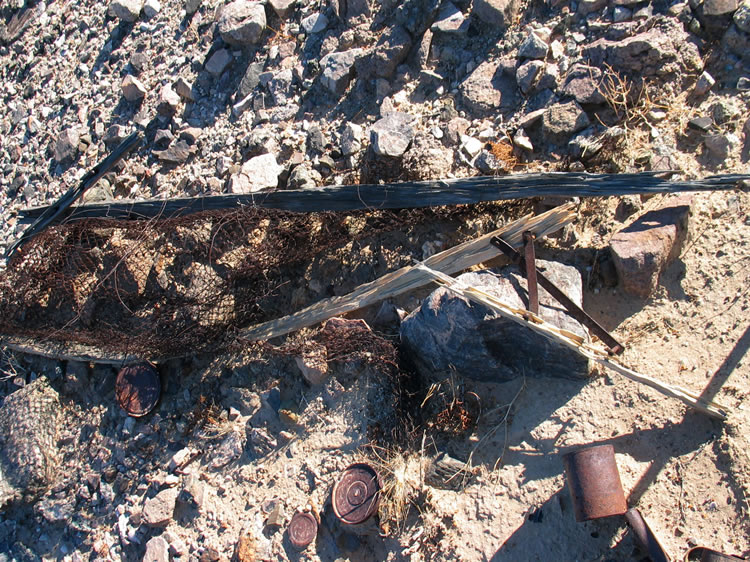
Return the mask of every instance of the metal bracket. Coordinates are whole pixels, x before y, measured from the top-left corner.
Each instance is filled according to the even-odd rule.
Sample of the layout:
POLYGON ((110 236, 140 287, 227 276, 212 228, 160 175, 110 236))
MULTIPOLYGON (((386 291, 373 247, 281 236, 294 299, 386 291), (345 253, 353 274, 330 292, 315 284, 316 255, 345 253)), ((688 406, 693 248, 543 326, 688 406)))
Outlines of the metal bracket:
POLYGON ((528 310, 534 314, 538 314, 539 310, 538 287, 536 271, 534 241, 536 237, 531 231, 523 232, 524 246, 525 268, 528 292, 528 310))
MULTIPOLYGON (((613 354, 619 354, 623 352, 624 348, 609 332, 577 305, 561 290, 537 269, 534 264, 533 269, 538 283, 567 310, 568 314, 585 326, 609 347, 609 352, 613 354)), ((495 236, 490 239, 490 243, 496 247, 522 269, 528 271, 529 265, 524 257, 510 245, 501 238, 495 236)), ((531 308, 531 282, 529 282, 529 303, 531 308)), ((527 243, 527 251, 531 244, 527 243)), ((534 289, 536 289, 536 283, 534 283, 534 289)))

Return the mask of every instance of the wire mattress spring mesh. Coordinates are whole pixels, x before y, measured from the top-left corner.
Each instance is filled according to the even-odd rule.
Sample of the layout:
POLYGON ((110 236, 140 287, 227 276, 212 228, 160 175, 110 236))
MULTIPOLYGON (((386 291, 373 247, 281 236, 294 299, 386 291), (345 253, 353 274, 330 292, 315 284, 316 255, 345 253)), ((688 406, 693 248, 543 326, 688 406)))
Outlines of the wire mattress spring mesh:
POLYGON ((229 210, 209 211, 181 217, 131 221, 87 219, 56 226, 43 231, 18 253, 0 277, 0 334, 83 344, 106 350, 153 357, 174 356, 227 348, 238 328, 268 319, 280 310, 268 306, 290 275, 300 275, 295 265, 309 262, 313 255, 357 239, 392 230, 407 230, 416 224, 467 212, 456 209, 298 213, 253 207, 242 207, 229 210))

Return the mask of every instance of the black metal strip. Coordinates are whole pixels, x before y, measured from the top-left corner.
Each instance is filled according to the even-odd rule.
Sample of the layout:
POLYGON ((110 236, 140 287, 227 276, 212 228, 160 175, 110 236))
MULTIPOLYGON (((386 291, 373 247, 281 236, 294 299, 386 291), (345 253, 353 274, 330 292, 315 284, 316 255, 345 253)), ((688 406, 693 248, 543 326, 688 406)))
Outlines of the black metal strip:
MULTIPOLYGON (((608 346, 610 352, 614 354, 621 354, 625 347, 617 341, 610 333, 576 304, 545 276, 539 270, 535 268, 538 282, 542 287, 566 309, 569 315, 585 326, 603 342, 608 346)), ((490 242, 507 256, 515 263, 519 264, 523 271, 526 267, 526 261, 522 255, 506 242, 502 239, 498 237, 492 237, 490 242)))

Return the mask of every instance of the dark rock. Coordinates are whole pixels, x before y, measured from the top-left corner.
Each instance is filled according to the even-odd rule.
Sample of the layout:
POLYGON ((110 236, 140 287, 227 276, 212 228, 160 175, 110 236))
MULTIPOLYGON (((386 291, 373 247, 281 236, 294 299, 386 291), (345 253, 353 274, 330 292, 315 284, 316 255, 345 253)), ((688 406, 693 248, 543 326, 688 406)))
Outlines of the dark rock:
POLYGON ((434 19, 441 4, 441 0, 402 0, 399 4, 394 14, 394 18, 396 22, 410 33, 412 37, 416 38, 421 36, 430 26, 434 19))
POLYGON ((128 23, 132 23, 137 21, 141 10, 143 6, 143 0, 113 0, 109 6, 109 11, 119 19, 124 22, 128 23))
POLYGON ((688 120, 688 127, 696 131, 702 132, 706 132, 710 131, 713 127, 713 120, 709 117, 698 117, 688 120))
POLYGON ((446 33, 450 34, 463 35, 467 33, 469 26, 469 21, 457 7, 451 1, 447 1, 442 4, 435 21, 430 28, 434 32, 446 33))
POLYGON ((258 85, 260 81, 260 75, 263 71, 263 63, 258 62, 256 63, 251 63, 247 68, 238 88, 236 95, 236 100, 238 101, 243 99, 249 95, 258 85))
POLYGON ((363 58, 357 66, 358 73, 367 78, 374 77, 390 78, 394 73, 398 65, 404 61, 412 44, 411 36, 403 26, 395 26, 383 32, 370 57, 363 58))
POLYGON ((146 549, 143 560, 145 562, 170 562, 169 549, 169 544, 162 536, 154 536, 146 543, 146 549))
POLYGON ((269 3, 280 19, 284 20, 289 16, 294 9, 296 4, 297 4, 297 0, 269 0, 269 3))
POLYGON ((528 59, 545 59, 548 51, 548 47, 546 42, 534 32, 530 32, 519 48, 518 55, 519 60, 528 59))
POLYGON ((533 90, 539 73, 543 70, 546 65, 543 61, 533 60, 524 63, 517 68, 516 79, 518 86, 522 93, 526 95, 533 90))
POLYGON ((116 124, 109 127, 105 132, 102 138, 102 140, 107 147, 115 146, 120 143, 128 136, 128 132, 127 128, 121 125, 116 124))
POLYGON ((137 52, 132 55, 130 59, 130 65, 136 74, 140 74, 148 64, 149 60, 145 53, 141 52, 137 52))
POLYGON ((179 491, 175 488, 169 488, 160 492, 154 497, 147 500, 144 504, 142 512, 143 520, 146 525, 153 527, 160 527, 167 526, 172 519, 179 491))
POLYGON ((704 138, 704 145, 713 158, 715 158, 719 163, 723 163, 729 156, 732 151, 739 146, 740 142, 738 137, 733 134, 712 134, 714 135, 709 135, 704 138))
POLYGON ((431 486, 444 489, 458 490, 465 486, 472 476, 472 474, 467 468, 467 463, 451 457, 445 453, 441 453, 431 464, 425 475, 425 482, 431 486))
POLYGON ((622 222, 634 214, 640 211, 643 206, 639 196, 623 196, 618 204, 615 213, 615 218, 622 222))
POLYGON ((735 55, 741 58, 746 62, 750 61, 750 35, 741 31, 735 25, 731 25, 727 30, 722 39, 722 43, 726 49, 735 55))
POLYGON ((473 6, 473 14, 481 20, 492 26, 502 29, 507 28, 517 15, 521 4, 516 0, 475 0, 473 6))
POLYGON ((266 18, 263 3, 246 0, 236 0, 222 8, 218 21, 218 30, 223 40, 229 45, 240 46, 250 45, 258 43, 266 26, 266 18))
POLYGON ((128 102, 136 102, 144 97, 147 92, 145 87, 138 79, 131 75, 126 75, 121 84, 123 96, 128 102))
POLYGON ((414 138, 414 130, 412 124, 414 118, 410 115, 398 112, 392 112, 379 120, 371 127, 371 144, 375 153, 380 156, 397 157, 402 156, 414 138))
POLYGON ((172 133, 169 129, 158 129, 155 134, 154 139, 154 146, 159 149, 163 149, 169 146, 174 139, 174 135, 172 133))
POLYGON ((458 87, 462 102, 470 112, 481 115, 494 114, 499 110, 506 111, 514 108, 518 102, 517 90, 515 80, 506 75, 499 63, 486 61, 479 65, 458 87))
POLYGON ((184 140, 181 140, 170 145, 167 149, 160 151, 153 151, 154 155, 161 161, 170 164, 180 164, 186 162, 191 155, 196 151, 195 147, 191 146, 184 140))
POLYGON ((371 14, 370 6, 367 0, 346 0, 346 6, 345 19, 349 25, 353 25, 365 18, 369 18, 371 14))
POLYGON ((630 225, 613 236, 610 242, 611 254, 624 290, 629 293, 644 298, 649 297, 657 286, 660 273, 666 265, 678 256, 688 233, 688 225, 692 200, 689 196, 682 196, 673 200, 665 207, 646 213, 630 225))
POLYGON ((72 162, 77 154, 80 136, 78 130, 75 128, 71 127, 64 130, 58 137, 54 147, 54 159, 61 164, 67 164, 72 162))
POLYGON ((589 125, 589 120, 586 114, 576 102, 570 102, 562 104, 557 104, 545 110, 542 116, 542 131, 548 142, 559 145, 566 144, 572 135, 585 128, 589 125))
POLYGON ((602 71, 597 68, 581 64, 575 64, 569 70, 561 93, 573 97, 579 104, 599 104, 604 103, 605 99, 601 91, 602 85, 602 71))
POLYGON ((607 4, 607 0, 579 0, 577 12, 579 15, 584 17, 590 14, 601 11, 607 4))
MULTIPOLYGON (((479 380, 497 382, 523 376, 582 377, 588 375, 589 363, 575 352, 548 339, 515 322, 495 316, 482 306, 471 304, 443 287, 432 292, 417 309, 402 322, 400 331, 402 344, 421 373, 430 378, 443 376, 454 372, 462 376, 479 380)), ((460 276, 459 280, 495 296, 511 307, 522 309, 526 307, 525 281, 516 267, 508 267, 495 274, 489 271, 467 273, 460 276)), ((539 260, 537 266, 573 300, 580 305, 582 300, 581 276, 575 268, 561 264, 539 260)), ((540 316, 551 323, 584 337, 586 333, 583 327, 561 310, 557 302, 540 287, 540 316)))
POLYGON ((731 99, 722 99, 711 105, 710 109, 714 122, 718 125, 723 125, 739 117, 742 113, 742 109, 736 101, 730 98, 731 99))
POLYGON ((324 151, 326 143, 321 129, 319 125, 315 124, 310 127, 307 133, 307 147, 309 151, 320 153, 324 151))
POLYGON ((583 56, 589 59, 592 65, 602 68, 605 64, 610 66, 616 71, 622 71, 643 76, 658 76, 697 71, 701 69, 702 63, 697 46, 691 41, 688 34, 677 21, 665 20, 665 25, 661 28, 656 28, 619 40, 599 39, 583 49, 583 56))
POLYGON ((205 70, 213 76, 218 78, 231 63, 233 58, 228 49, 220 49, 215 51, 205 64, 205 70))
POLYGON ((444 131, 444 143, 448 146, 454 146, 458 144, 462 135, 464 135, 468 129, 470 122, 462 117, 455 117, 446 124, 444 131))
POLYGON ((328 90, 337 95, 342 95, 348 87, 353 75, 354 64, 362 53, 362 49, 352 49, 347 51, 331 53, 323 57, 320 61, 320 65, 322 69, 321 82, 328 90))

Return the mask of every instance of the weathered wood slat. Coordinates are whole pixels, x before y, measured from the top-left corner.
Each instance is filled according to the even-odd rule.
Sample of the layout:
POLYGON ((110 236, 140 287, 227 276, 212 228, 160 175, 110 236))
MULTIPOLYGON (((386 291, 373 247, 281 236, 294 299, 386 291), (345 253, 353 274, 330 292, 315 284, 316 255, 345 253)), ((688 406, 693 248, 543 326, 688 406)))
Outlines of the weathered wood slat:
MULTIPOLYGON (((545 196, 611 196, 689 191, 733 189, 739 181, 750 181, 750 175, 733 174, 714 176, 701 180, 673 181, 663 178, 664 173, 645 172, 632 174, 551 173, 498 176, 485 176, 457 179, 376 185, 333 186, 303 190, 278 190, 239 195, 222 195, 162 200, 125 200, 72 206, 61 219, 104 218, 132 219, 179 216, 206 210, 220 210, 244 205, 299 212, 350 211, 354 210, 412 208, 464 204, 545 196)), ((40 216, 48 207, 35 207, 20 211, 21 220, 29 221, 40 216)))
MULTIPOLYGON (((415 266, 407 266, 360 286, 349 294, 325 299, 290 315, 254 326, 240 332, 238 337, 252 341, 271 339, 321 322, 332 317, 357 310, 428 284, 433 279, 415 266)), ((434 255, 423 262, 428 266, 444 273, 454 273, 471 267, 500 255, 499 250, 489 242, 492 237, 499 236, 512 246, 519 247, 523 244, 523 232, 531 231, 539 238, 559 230, 573 220, 573 204, 566 204, 537 216, 526 216, 502 228, 434 255)))

